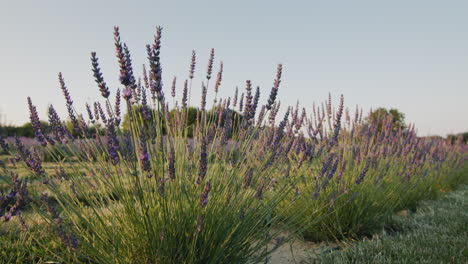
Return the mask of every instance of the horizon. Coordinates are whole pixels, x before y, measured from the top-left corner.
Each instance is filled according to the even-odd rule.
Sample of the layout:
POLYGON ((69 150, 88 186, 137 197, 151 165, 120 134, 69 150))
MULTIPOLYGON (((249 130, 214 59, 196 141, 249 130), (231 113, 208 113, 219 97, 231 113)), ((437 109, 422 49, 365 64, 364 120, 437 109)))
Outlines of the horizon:
POLYGON ((367 113, 372 108, 395 108, 405 114, 407 124, 414 123, 419 136, 458 134, 468 131, 468 21, 465 15, 468 8, 468 2, 458 1, 442 4, 437 1, 395 1, 391 3, 375 3, 371 1, 344 2, 336 9, 333 3, 303 2, 295 6, 279 2, 266 12, 260 2, 250 3, 250 9, 241 7, 246 5, 227 3, 186 3, 186 8, 180 9, 173 3, 146 1, 138 5, 114 4, 111 11, 106 3, 86 1, 70 4, 54 1, 45 4, 31 1, 31 8, 23 9, 24 3, 4 2, 0 11, 0 31, 2 38, 0 45, 0 78, 3 82, 0 86, 0 121, 20 126, 29 121, 26 97, 30 95, 42 119, 46 120, 46 105, 53 104, 61 116, 65 116, 65 106, 57 78, 58 72, 62 72, 78 112, 84 113, 84 104, 101 98, 91 71, 90 52, 96 50, 104 76, 113 96, 118 86, 118 65, 115 57, 112 34, 114 25, 120 27, 122 41, 129 44, 136 76, 140 76, 142 63, 147 64, 144 45, 151 42, 157 25, 163 26, 161 55, 164 87, 167 95, 173 76, 177 76, 178 98, 184 80, 187 76, 192 48, 198 53, 192 98, 198 102, 201 82, 205 73, 210 49, 215 48, 215 60, 213 72, 217 72, 220 60, 224 63, 223 81, 220 90, 220 97, 232 96, 237 85, 242 90, 246 80, 251 80, 254 86, 260 85, 263 102, 272 85, 278 63, 282 63, 284 68, 279 94, 283 106, 294 105, 298 99, 303 107, 312 108, 312 102, 319 103, 327 99, 330 92, 335 105, 341 93, 345 97, 345 105, 352 111, 357 104, 367 113))

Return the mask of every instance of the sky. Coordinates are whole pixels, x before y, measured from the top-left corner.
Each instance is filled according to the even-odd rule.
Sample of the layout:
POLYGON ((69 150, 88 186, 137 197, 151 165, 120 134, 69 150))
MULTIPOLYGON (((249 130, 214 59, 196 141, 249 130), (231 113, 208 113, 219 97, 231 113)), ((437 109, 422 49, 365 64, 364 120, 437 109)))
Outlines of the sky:
POLYGON ((164 88, 168 97, 172 77, 178 77, 178 97, 187 76, 192 49, 197 52, 197 67, 192 100, 198 100, 210 50, 215 49, 215 74, 221 60, 224 65, 223 81, 219 92, 222 97, 232 96, 236 86, 243 90, 246 79, 261 87, 261 100, 265 101, 273 83, 278 62, 283 64, 283 76, 279 96, 283 105, 294 105, 298 99, 305 108, 326 100, 330 92, 335 103, 344 95, 346 106, 354 109, 357 104, 366 112, 377 107, 396 108, 405 113, 407 123, 415 123, 419 135, 443 135, 468 131, 468 15, 468 1, 397 0, 387 1, 333 1, 274 1, 239 0, 235 1, 117 1, 12 1, 0 0, 0 112, 2 122, 18 125, 28 122, 27 96, 31 96, 42 118, 46 119, 46 107, 53 103, 63 118, 67 115, 57 79, 58 72, 62 72, 78 111, 84 110, 84 103, 102 99, 91 73, 90 52, 97 51, 103 74, 113 93, 121 86, 118 82, 118 66, 113 44, 113 26, 120 26, 122 39, 130 48, 136 73, 140 75, 142 64, 147 64, 145 45, 152 42, 156 26, 163 26, 161 57, 162 61, 164 88))

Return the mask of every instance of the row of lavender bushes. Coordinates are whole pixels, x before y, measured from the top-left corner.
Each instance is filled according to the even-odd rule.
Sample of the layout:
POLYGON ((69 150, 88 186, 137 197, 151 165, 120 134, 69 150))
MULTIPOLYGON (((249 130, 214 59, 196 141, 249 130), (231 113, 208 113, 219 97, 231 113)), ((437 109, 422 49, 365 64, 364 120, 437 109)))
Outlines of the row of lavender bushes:
POLYGON ((153 44, 146 46, 149 66, 138 80, 134 75, 130 53, 116 26, 114 33, 115 47, 120 69, 119 80, 123 87, 112 95, 102 75, 96 53, 91 54, 92 71, 103 100, 87 105, 87 113, 80 115, 74 109, 74 103, 61 73, 58 82, 64 95, 72 128, 67 128, 51 104, 48 108, 48 118, 52 133, 46 133, 31 98, 27 98, 31 121, 39 147, 27 147, 19 137, 11 143, 0 137, 1 147, 13 155, 12 162, 19 162, 47 187, 48 191, 30 198, 26 181, 4 167, 3 174, 12 175, 11 189, 0 197, 0 217, 5 221, 15 220, 38 245, 48 244, 53 229, 62 251, 44 246, 43 256, 67 262, 114 263, 252 263, 264 261, 267 256, 290 238, 285 233, 301 235, 310 240, 338 239, 366 235, 382 225, 394 211, 415 207, 419 200, 433 197, 466 181, 467 146, 461 142, 450 144, 444 140, 417 138, 414 128, 396 129, 392 127, 392 116, 385 117, 381 125, 365 122, 360 108, 352 113, 344 105, 344 97, 335 108, 331 98, 309 113, 298 105, 285 108, 284 115, 279 116, 280 102, 277 98, 281 80, 282 66, 278 66, 272 89, 263 105, 260 100, 260 90, 247 81, 244 93, 236 90, 233 97, 218 98, 224 65, 219 65, 217 74, 213 74, 214 50, 210 55, 200 103, 196 105, 191 95, 196 64, 196 53, 192 55, 188 78, 182 85, 180 100, 176 100, 178 91, 175 78, 167 97, 162 88, 162 68, 160 57, 162 29, 158 26, 153 44), (38 148, 56 163, 53 172, 44 170, 38 148), (30 218, 21 210, 29 205, 42 216, 41 220, 30 218), (47 228, 30 232, 29 225, 47 222, 47 228), (214 90, 214 103, 207 103, 207 93, 214 90), (89 132, 91 124, 104 134, 89 132))

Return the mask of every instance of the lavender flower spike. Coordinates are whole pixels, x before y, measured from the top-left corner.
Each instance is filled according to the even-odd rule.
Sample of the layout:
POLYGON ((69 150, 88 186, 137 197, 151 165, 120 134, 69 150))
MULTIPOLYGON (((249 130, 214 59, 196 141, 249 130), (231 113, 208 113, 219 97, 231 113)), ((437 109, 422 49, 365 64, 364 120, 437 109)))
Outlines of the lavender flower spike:
POLYGON ((271 91, 266 108, 269 110, 270 110, 272 106, 276 99, 278 93, 279 87, 281 81, 282 69, 282 64, 279 64, 277 69, 277 73, 276 78, 274 81, 274 84, 271 91))
POLYGON ((33 130, 36 137, 39 142, 40 142, 42 146, 46 146, 48 142, 43 132, 43 128, 41 123, 40 122, 36 108, 32 103, 31 97, 27 97, 28 104, 30 113, 30 119, 33 130))
POLYGON ((359 185, 363 180, 369 169, 370 163, 371 163, 371 159, 370 156, 367 160, 366 164, 363 170, 360 174, 358 178, 356 179, 355 183, 359 185))
POLYGON ((207 88, 203 82, 202 83, 202 90, 201 107, 201 111, 205 111, 206 104, 207 88))
POLYGON ((193 79, 194 78, 194 74, 196 63, 196 55, 195 50, 192 50, 191 62, 189 70, 189 79, 193 79))
POLYGON ((55 139, 60 142, 61 141, 66 142, 66 136, 67 134, 63 125, 57 113, 52 105, 50 105, 48 111, 49 122, 52 131, 55 136, 55 139))
POLYGON ((233 101, 233 107, 236 107, 237 106, 238 96, 238 87, 236 87, 234 96, 233 101))
POLYGON ((22 144, 18 137, 16 137, 15 140, 15 146, 18 151, 19 155, 19 156, 33 172, 37 175, 41 175, 45 173, 44 169, 42 167, 42 162, 36 152, 32 153, 24 147, 23 142, 22 144))
POLYGON ((131 82, 128 70, 127 63, 126 55, 123 47, 121 41, 120 36, 119 27, 115 26, 114 29, 114 41, 116 52, 116 56, 117 56, 120 68, 120 75, 119 79, 122 85, 126 87, 130 86, 131 82))
POLYGON ((141 95, 142 100, 140 101, 142 102, 140 110, 143 115, 143 118, 146 120, 150 120, 151 118, 150 110, 149 109, 147 103, 146 89, 143 89, 141 95))
POLYGON ((250 118, 254 118, 256 113, 256 109, 257 109, 260 96, 260 87, 257 86, 255 96, 254 94, 253 102, 251 106, 250 113, 250 118))
POLYGON ((150 80, 150 88, 153 98, 153 100, 157 99, 163 106, 164 104, 164 95, 162 91, 162 70, 160 60, 161 39, 162 31, 162 27, 156 27, 156 34, 154 39, 154 43, 151 48, 151 46, 147 45, 147 52, 150 65, 150 72, 149 76, 150 80))
POLYGON ((176 175, 175 166, 175 153, 174 148, 175 147, 171 146, 168 159, 168 175, 170 179, 175 179, 176 175))
POLYGON ((187 99, 188 87, 188 82, 189 81, 185 80, 184 85, 182 99, 182 107, 183 109, 187 108, 187 104, 188 98, 187 99))
POLYGON ((207 145, 206 138, 203 136, 201 140, 201 146, 199 163, 198 176, 196 183, 199 185, 202 182, 206 175, 207 171, 207 145))
POLYGON ((114 165, 118 165, 120 162, 120 158, 118 153, 119 147, 119 142, 117 136, 117 134, 115 128, 114 120, 112 118, 110 119, 109 119, 107 123, 106 136, 106 141, 111 163, 114 165))
POLYGON ((93 75, 101 93, 101 94, 104 98, 108 98, 110 94, 109 88, 108 88, 106 83, 102 75, 101 70, 99 67, 98 59, 96 55, 96 52, 91 52, 91 58, 93 75))
POLYGON ((260 200, 264 199, 263 198, 263 192, 265 185, 265 178, 263 178, 259 186, 258 187, 256 192, 255 197, 256 198, 260 200))
POLYGON ((93 124, 95 123, 95 122, 94 118, 93 113, 89 104, 87 103, 85 104, 88 115, 88 117, 93 124))
POLYGON ((209 59, 207 69, 207 75, 206 77, 208 81, 209 79, 210 81, 212 72, 214 57, 214 49, 212 48, 211 50, 209 59))
POLYGON ((63 78, 62 73, 59 73, 58 77, 59 79, 60 87, 62 91, 66 101, 66 104, 67 110, 75 132, 79 133, 81 132, 79 123, 75 115, 75 113, 73 107, 73 102, 70 95, 68 90, 65 84, 65 82, 63 78))
POLYGON ((219 73, 218 71, 216 82, 214 88, 215 93, 218 93, 220 85, 221 85, 223 69, 223 62, 221 62, 220 64, 219 73))
POLYGON ((252 102, 253 97, 252 95, 252 91, 251 82, 252 81, 248 80, 246 82, 246 90, 244 112, 244 117, 248 120, 250 117, 252 102))
POLYGON ((121 116, 120 101, 120 89, 117 89, 115 103, 115 109, 116 125, 119 126, 121 120, 121 116))
POLYGON ((200 197, 200 207, 205 207, 207 205, 208 201, 209 191, 210 193, 211 187, 211 181, 208 181, 205 185, 205 187, 203 192, 200 197))
POLYGON ((142 127, 140 133, 140 161, 141 167, 143 171, 150 172, 151 170, 151 166, 149 158, 149 155, 147 149, 147 145, 146 147, 147 142, 146 137, 144 131, 144 127, 142 127))
POLYGON ((176 95, 176 78, 175 75, 172 82, 171 91, 171 96, 174 98, 176 95))

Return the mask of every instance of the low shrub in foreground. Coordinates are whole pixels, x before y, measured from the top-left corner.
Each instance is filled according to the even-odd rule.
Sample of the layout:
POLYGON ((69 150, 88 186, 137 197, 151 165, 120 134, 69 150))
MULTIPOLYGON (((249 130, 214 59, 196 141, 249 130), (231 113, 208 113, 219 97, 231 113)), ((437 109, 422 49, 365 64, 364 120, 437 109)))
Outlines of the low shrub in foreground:
POLYGON ((454 145, 442 140, 418 138, 412 126, 406 130, 392 130, 392 116, 385 117, 383 130, 378 128, 379 122, 369 124, 361 121, 357 111, 354 120, 347 111, 344 122, 340 124, 340 118, 343 113, 343 101, 341 101, 335 115, 325 109, 332 109, 330 101, 325 103, 327 107, 317 111, 310 119, 306 118, 307 131, 313 142, 308 152, 291 155, 291 159, 302 164, 298 170, 290 169, 288 176, 297 181, 295 194, 290 194, 290 199, 284 201, 285 217, 294 216, 303 230, 302 234, 305 238, 318 241, 323 240, 368 235, 382 226, 395 211, 415 207, 420 200, 433 198, 440 191, 450 189, 466 181, 467 177, 462 171, 467 168, 467 146, 461 142, 454 145), (331 124, 328 128, 329 136, 314 138, 314 135, 326 135, 322 127, 331 124), (299 212, 309 210, 297 217, 299 212), (341 133, 336 133, 339 128, 341 133))
POLYGON ((467 219, 466 207, 468 202, 468 187, 464 185, 462 189, 446 195, 434 201, 426 201, 420 205, 417 211, 406 216, 395 216, 395 224, 404 228, 398 233, 384 233, 378 237, 358 243, 345 250, 322 254, 318 259, 309 263, 403 263, 466 263, 466 245, 468 241, 468 235, 466 231, 467 219))

